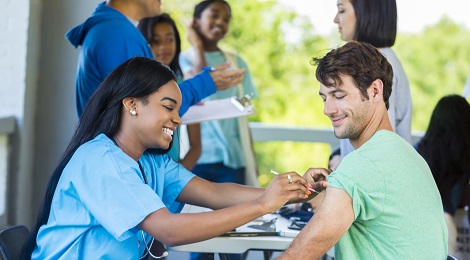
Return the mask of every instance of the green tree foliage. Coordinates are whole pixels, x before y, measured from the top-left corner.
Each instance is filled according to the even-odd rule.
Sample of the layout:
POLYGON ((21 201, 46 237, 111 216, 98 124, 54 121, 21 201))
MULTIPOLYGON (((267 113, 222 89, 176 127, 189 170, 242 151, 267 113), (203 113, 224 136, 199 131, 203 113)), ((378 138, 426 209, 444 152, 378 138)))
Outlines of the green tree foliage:
MULTIPOLYGON (((314 76, 314 67, 309 64, 310 59, 318 52, 327 48, 328 41, 314 34, 312 26, 307 18, 299 16, 273 1, 258 2, 252 1, 232 1, 233 15, 230 35, 226 40, 227 44, 232 42, 236 49, 247 61, 254 76, 256 85, 260 95, 254 102, 257 113, 249 120, 286 126, 299 125, 317 126, 321 123, 320 118, 324 119, 323 125, 329 126, 327 118, 322 115, 322 103, 318 95, 318 85, 314 76), (256 10, 254 15, 248 15, 248 10, 256 10), (254 36, 248 36, 246 31, 251 31, 254 36), (288 37, 299 37, 295 41, 288 37), (290 33, 295 29, 296 35, 290 33)), ((270 168, 281 172, 294 170, 301 173, 314 164, 318 166, 326 166, 328 152, 330 148, 326 145, 316 145, 309 143, 281 142, 257 142, 255 148, 259 164, 260 180, 260 185, 266 185, 272 177, 269 172, 270 168)))
POLYGON ((425 131, 429 122, 430 116, 434 107, 440 98, 449 94, 462 94, 464 84, 470 73, 470 30, 462 27, 453 22, 450 18, 444 17, 438 23, 433 26, 426 28, 423 33, 416 35, 399 35, 395 49, 407 73, 411 87, 413 106, 413 129, 418 130, 425 131))
MULTIPOLYGON (((307 17, 300 16, 276 1, 268 0, 230 0, 233 15, 228 34, 221 44, 222 49, 238 52, 247 62, 253 75, 260 96, 254 102, 257 113, 250 117, 251 121, 290 126, 331 127, 331 123, 327 117, 323 115, 323 104, 318 95, 319 84, 315 78, 315 67, 309 64, 312 57, 321 57, 329 50, 329 46, 336 46, 339 41, 337 33, 330 37, 322 37, 318 35, 307 17)), ((446 94, 455 93, 461 94, 463 85, 470 72, 470 31, 455 24, 449 18, 445 18, 419 35, 402 34, 398 36, 396 44, 394 48, 404 67, 410 80, 413 103, 413 130, 425 130, 432 110, 439 99, 446 94)), ((302 174, 309 167, 326 167, 331 147, 325 144, 298 143, 292 142, 256 142, 255 148, 259 165, 260 183, 263 187, 268 184, 272 177, 269 173, 270 168, 282 172, 294 170, 302 174)), ((163 11, 170 10, 179 27, 183 42, 183 50, 189 47, 186 35, 186 27, 191 19, 194 6, 198 1, 187 1, 165 0, 162 5, 163 11)))

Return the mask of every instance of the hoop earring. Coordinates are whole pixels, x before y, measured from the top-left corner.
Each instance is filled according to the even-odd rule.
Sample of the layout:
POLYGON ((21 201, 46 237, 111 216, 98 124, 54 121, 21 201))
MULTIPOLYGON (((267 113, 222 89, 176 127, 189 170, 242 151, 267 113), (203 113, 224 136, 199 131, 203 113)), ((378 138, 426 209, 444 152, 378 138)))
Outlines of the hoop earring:
POLYGON ((136 116, 137 112, 136 111, 131 109, 130 111, 129 111, 132 116, 136 116))

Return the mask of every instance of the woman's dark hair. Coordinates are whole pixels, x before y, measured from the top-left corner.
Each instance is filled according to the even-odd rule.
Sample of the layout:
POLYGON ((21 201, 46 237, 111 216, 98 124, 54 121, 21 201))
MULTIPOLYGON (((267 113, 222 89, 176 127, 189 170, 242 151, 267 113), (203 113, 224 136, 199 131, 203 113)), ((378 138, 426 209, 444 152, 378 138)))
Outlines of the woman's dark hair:
POLYGON ((331 152, 330 157, 329 155, 329 160, 327 161, 329 161, 334 157, 338 155, 341 155, 341 151, 339 146, 338 148, 337 148, 331 152))
POLYGON ((342 84, 340 76, 345 75, 351 76, 356 85, 365 99, 368 99, 367 90, 376 79, 380 79, 383 83, 383 99, 388 110, 389 106, 389 99, 392 90, 393 76, 393 71, 391 66, 384 55, 383 55, 373 46, 366 42, 361 42, 351 41, 341 47, 332 50, 322 58, 314 58, 310 61, 312 65, 318 65, 316 72, 316 79, 322 84, 328 87, 336 86, 342 84))
POLYGON ((470 105, 464 97, 457 95, 449 95, 440 99, 433 111, 427 131, 417 146, 417 150, 426 161, 430 168, 440 192, 445 209, 449 209, 448 204, 451 200, 451 193, 452 187, 466 175, 470 174, 470 105))
POLYGON ((160 23, 165 23, 169 25, 173 30, 175 38, 175 42, 176 48, 175 55, 172 60, 169 66, 176 74, 182 77, 183 75, 179 62, 179 56, 181 52, 181 40, 180 35, 175 22, 170 16, 170 15, 166 13, 161 14, 153 17, 147 18, 142 19, 138 24, 138 28, 141 32, 148 43, 152 46, 153 40, 153 30, 156 25, 160 23))
POLYGON ((205 0, 203 1, 202 1, 196 5, 194 10, 193 17, 194 18, 200 19, 201 17, 202 12, 210 6, 211 4, 216 3, 222 3, 226 5, 230 13, 231 13, 231 8, 228 2, 224 0, 205 0))
POLYGON ((354 40, 362 42, 368 42, 377 48, 390 47, 394 45, 396 39, 397 29, 397 6, 395 0, 351 0, 351 4, 353 5, 356 18, 356 24, 354 40))
POLYGON ((77 149, 83 144, 93 139, 98 135, 103 133, 112 138, 119 129, 123 111, 123 105, 122 100, 127 97, 133 97, 140 100, 144 103, 148 100, 148 96, 157 91, 164 85, 172 80, 176 80, 175 75, 168 67, 155 60, 142 57, 135 57, 125 62, 110 73, 100 85, 85 107, 84 111, 80 118, 77 128, 72 138, 57 167, 54 171, 49 181, 46 193, 39 212, 36 224, 33 228, 22 250, 22 259, 30 259, 33 251, 36 245, 36 238, 40 227, 48 222, 53 196, 62 173, 65 167, 77 149))

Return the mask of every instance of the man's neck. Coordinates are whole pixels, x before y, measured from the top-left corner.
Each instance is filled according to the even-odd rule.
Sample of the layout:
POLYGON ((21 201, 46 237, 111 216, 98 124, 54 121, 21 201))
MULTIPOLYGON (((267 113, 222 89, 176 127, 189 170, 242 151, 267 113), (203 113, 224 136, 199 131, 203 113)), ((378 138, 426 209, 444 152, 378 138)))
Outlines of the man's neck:
POLYGON ((118 0, 106 0, 106 5, 115 9, 120 12, 125 16, 130 19, 135 21, 139 21, 144 17, 134 5, 128 1, 118 0))
POLYGON ((351 139, 350 140, 351 145, 356 149, 357 149, 370 139, 371 139, 374 134, 380 130, 384 130, 393 131, 387 111, 384 106, 382 110, 382 108, 373 115, 369 123, 366 127, 357 138, 351 139))

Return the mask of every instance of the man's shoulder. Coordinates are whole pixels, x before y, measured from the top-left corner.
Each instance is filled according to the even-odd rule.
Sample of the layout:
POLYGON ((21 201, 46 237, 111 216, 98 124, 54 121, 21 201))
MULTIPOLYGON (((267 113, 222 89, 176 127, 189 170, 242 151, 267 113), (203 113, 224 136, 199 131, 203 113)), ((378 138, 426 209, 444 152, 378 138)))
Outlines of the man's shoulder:
POLYGON ((129 37, 129 34, 133 34, 140 33, 127 19, 123 19, 118 17, 110 17, 110 19, 105 19, 100 22, 95 24, 89 31, 90 34, 94 34, 96 36, 106 37, 119 38, 124 38, 129 37))
POLYGON ((354 172, 360 169, 370 169, 374 167, 375 167, 374 158, 369 155, 374 153, 374 151, 372 150, 369 149, 365 150, 355 150, 344 157, 337 169, 346 172, 354 172))
POLYGON ((399 147, 408 145, 408 143, 400 136, 396 133, 392 131, 386 130, 379 130, 357 150, 375 150, 383 148, 384 146, 389 147, 399 147))
POLYGON ((373 137, 366 142, 359 148, 346 156, 341 163, 347 165, 352 168, 367 165, 374 167, 382 167, 385 165, 390 166, 390 164, 401 164, 403 165, 416 163, 422 159, 420 155, 416 151, 413 146, 396 133, 391 131, 382 130, 377 132, 373 137))
POLYGON ((84 47, 89 49, 89 51, 94 51, 98 55, 112 55, 111 59, 119 58, 119 64, 128 59, 134 56, 149 56, 150 50, 146 51, 148 47, 147 43, 139 31, 128 21, 117 19, 107 22, 103 22, 94 26, 88 33, 85 39, 84 47), (121 62, 121 57, 125 56, 124 60, 121 62))
POLYGON ((371 139, 387 139, 400 138, 400 136, 396 133, 394 131, 388 130, 378 130, 372 137, 371 139))
POLYGON ((360 164, 356 162, 366 163, 368 162, 373 163, 373 162, 377 156, 381 157, 383 152, 387 152, 386 150, 392 147, 399 147, 403 145, 399 139, 403 139, 395 133, 391 131, 378 131, 367 141, 363 145, 357 149, 353 151, 343 158, 341 164, 350 164, 350 167, 354 167, 360 164))

